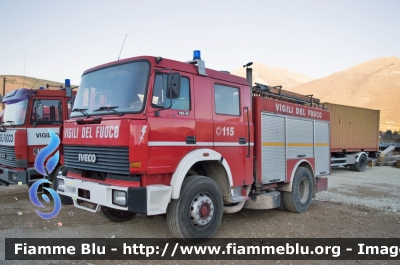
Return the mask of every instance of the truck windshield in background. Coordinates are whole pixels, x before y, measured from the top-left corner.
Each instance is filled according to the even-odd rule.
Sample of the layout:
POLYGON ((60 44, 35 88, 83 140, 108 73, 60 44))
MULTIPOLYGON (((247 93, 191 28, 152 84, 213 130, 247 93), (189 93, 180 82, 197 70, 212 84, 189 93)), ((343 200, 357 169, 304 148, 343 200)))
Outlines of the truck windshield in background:
POLYGON ((71 117, 77 117, 90 115, 102 115, 120 113, 139 113, 143 111, 150 71, 150 64, 146 61, 135 61, 137 62, 123 64, 109 67, 91 72, 82 76, 81 82, 71 114, 71 117))
POLYGON ((6 126, 7 125, 14 125, 16 126, 25 124, 26 112, 27 114, 28 99, 27 99, 20 101, 6 104, 4 111, 3 120, 6 126))

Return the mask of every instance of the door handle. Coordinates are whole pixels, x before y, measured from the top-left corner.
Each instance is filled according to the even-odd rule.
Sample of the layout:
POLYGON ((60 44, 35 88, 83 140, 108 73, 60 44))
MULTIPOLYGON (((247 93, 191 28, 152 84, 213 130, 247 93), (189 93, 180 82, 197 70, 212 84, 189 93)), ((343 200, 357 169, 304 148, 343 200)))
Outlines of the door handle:
POLYGON ((186 139, 186 144, 196 144, 196 136, 187 136, 186 139))
POLYGON ((240 137, 239 140, 239 144, 246 144, 246 138, 242 137, 240 137))

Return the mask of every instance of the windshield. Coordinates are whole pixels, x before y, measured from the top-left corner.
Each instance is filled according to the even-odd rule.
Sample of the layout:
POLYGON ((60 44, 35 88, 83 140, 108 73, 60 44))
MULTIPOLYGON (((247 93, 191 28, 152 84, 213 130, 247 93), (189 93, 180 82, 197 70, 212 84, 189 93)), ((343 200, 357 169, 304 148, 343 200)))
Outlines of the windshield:
POLYGON ((149 75, 150 66, 147 61, 139 61, 110 67, 85 74, 82 78, 70 117, 74 117, 92 115, 103 115, 127 112, 134 113, 138 113, 143 111, 149 75))
POLYGON ((26 115, 28 103, 28 99, 20 101, 19 102, 10 104, 6 104, 4 112, 3 121, 4 123, 5 121, 5 125, 23 125, 25 122, 26 115))

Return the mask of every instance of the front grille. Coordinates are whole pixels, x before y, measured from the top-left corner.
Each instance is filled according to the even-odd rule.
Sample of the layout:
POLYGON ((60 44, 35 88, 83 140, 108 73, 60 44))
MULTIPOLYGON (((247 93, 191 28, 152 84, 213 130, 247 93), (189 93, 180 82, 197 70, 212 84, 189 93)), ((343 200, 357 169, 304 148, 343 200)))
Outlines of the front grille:
POLYGON ((4 165, 15 167, 19 167, 18 166, 16 159, 15 149, 14 146, 0 146, 0 163, 4 165))
POLYGON ((125 175, 129 175, 129 151, 128 147, 109 147, 87 146, 79 146, 65 145, 64 148, 64 163, 66 167, 85 170, 101 172, 120 174, 125 175), (80 154, 94 154, 96 157, 96 163, 82 162, 78 160, 80 154))

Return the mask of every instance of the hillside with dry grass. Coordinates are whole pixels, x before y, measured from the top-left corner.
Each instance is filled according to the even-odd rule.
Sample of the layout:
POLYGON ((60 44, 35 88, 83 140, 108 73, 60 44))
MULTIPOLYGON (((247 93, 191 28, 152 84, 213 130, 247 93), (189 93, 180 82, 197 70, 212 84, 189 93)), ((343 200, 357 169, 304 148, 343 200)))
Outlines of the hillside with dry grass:
POLYGON ((1 89, 0 92, 2 95, 3 91, 3 80, 5 76, 6 80, 5 86, 6 88, 6 93, 15 89, 22 88, 39 89, 41 86, 46 87, 46 84, 49 84, 51 86, 55 86, 50 89, 58 89, 56 88, 61 86, 59 85, 64 85, 63 83, 46 80, 42 79, 38 79, 31 77, 27 77, 12 75, 0 75, 0 85, 1 89))
MULTIPOLYGON (((65 85, 63 83, 51 81, 50 80, 38 79, 32 77, 28 77, 12 75, 0 75, 0 93, 2 97, 3 95, 3 90, 4 78, 6 78, 5 87, 5 94, 6 94, 10 91, 21 88, 40 89, 38 88, 42 87, 46 88, 47 83, 49 85, 49 89, 56 89, 60 88, 61 85, 65 85)), ((0 110, 2 109, 2 105, 0 103, 0 110)))
POLYGON ((389 129, 393 131, 400 131, 400 58, 394 57, 386 57, 365 62, 343 71, 337 72, 329 76, 298 85, 298 86, 286 89, 303 94, 314 94, 314 97, 321 99, 322 102, 326 102, 372 109, 380 110, 380 130, 385 131, 389 129))

